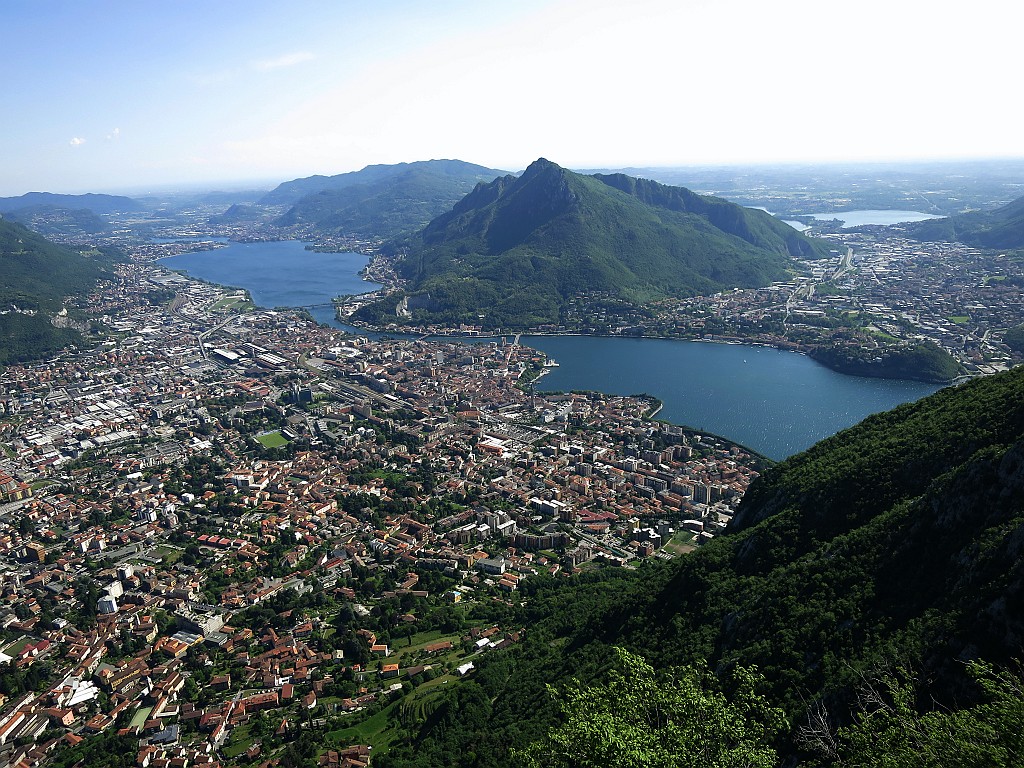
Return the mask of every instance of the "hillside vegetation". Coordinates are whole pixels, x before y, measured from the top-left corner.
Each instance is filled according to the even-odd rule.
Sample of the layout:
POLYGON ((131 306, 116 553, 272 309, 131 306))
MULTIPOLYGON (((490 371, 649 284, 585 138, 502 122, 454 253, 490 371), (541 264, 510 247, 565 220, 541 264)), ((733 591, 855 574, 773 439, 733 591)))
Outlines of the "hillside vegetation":
POLYGON ((895 754, 913 754, 915 739, 967 748, 975 738, 981 758, 964 764, 985 765, 985 755, 1011 754, 1017 735, 999 730, 998 722, 1024 710, 1024 693, 1010 672, 1024 642, 1024 431, 1024 368, 955 388, 869 419, 768 470, 749 490, 728 532, 694 553, 667 564, 652 563, 637 572, 605 571, 562 584, 554 580, 525 583, 523 617, 533 629, 515 651, 482 657, 476 677, 448 691, 423 721, 397 723, 406 741, 382 759, 381 765, 508 765, 508 751, 557 748, 560 733, 572 732, 574 718, 590 718, 590 710, 573 709, 573 685, 561 697, 551 697, 547 685, 559 690, 572 678, 599 682, 618 665, 616 646, 644 657, 655 669, 678 665, 696 671, 709 666, 731 707, 742 707, 748 693, 729 682, 735 669, 757 670, 747 683, 785 715, 787 736, 773 743, 780 755, 833 764, 875 764, 889 741, 895 754), (884 706, 870 714, 863 708, 865 690, 874 691, 884 706), (984 663, 972 670, 965 663, 973 659, 984 663))
POLYGON ((21 223, 33 231, 48 237, 90 235, 108 232, 112 227, 101 216, 87 209, 71 209, 48 205, 37 205, 18 209, 4 214, 7 219, 21 223))
POLYGON ((432 160, 392 165, 368 166, 360 171, 328 177, 317 176, 291 181, 280 185, 260 200, 262 205, 287 203, 292 207, 275 222, 282 227, 303 227, 324 234, 337 234, 381 238, 389 238, 421 228, 438 215, 448 210, 479 182, 492 180, 505 172, 456 160, 432 160))
POLYGON ((534 162, 520 177, 506 176, 477 188, 415 235, 392 245, 404 255, 397 269, 409 281, 414 298, 410 302, 413 320, 444 323, 473 322, 489 327, 524 327, 558 322, 561 308, 575 296, 606 294, 640 305, 662 297, 713 293, 728 287, 757 286, 789 277, 793 256, 806 257, 825 253, 825 248, 763 212, 648 181, 620 175, 583 176, 543 159, 534 162))
POLYGON ((57 328, 51 322, 51 317, 62 309, 65 297, 82 295, 90 290, 104 273, 109 263, 105 257, 88 257, 50 242, 20 224, 0 219, 0 313, 0 364, 39 358, 81 339, 77 333, 67 328, 57 328))
POLYGON ((829 347, 820 345, 810 352, 811 357, 834 370, 850 375, 871 376, 880 378, 907 379, 940 383, 948 383, 962 373, 959 363, 947 352, 933 342, 926 341, 917 343, 908 343, 881 349, 874 349, 849 345, 829 347))
POLYGON ((956 241, 979 247, 998 249, 1015 249, 1024 248, 1024 196, 1006 205, 991 211, 979 211, 944 218, 918 222, 908 226, 908 234, 920 240, 937 240, 956 241))

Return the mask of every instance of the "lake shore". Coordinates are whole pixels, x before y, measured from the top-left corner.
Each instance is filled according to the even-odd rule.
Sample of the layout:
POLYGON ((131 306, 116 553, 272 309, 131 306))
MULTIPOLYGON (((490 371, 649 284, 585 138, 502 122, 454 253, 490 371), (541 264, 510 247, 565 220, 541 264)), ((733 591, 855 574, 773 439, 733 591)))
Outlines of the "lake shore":
POLYGON ((929 384, 948 385, 962 381, 963 377, 937 378, 909 373, 894 375, 884 366, 863 366, 856 368, 829 363, 831 358, 817 355, 815 347, 782 340, 766 340, 762 338, 747 338, 732 336, 705 336, 697 337, 686 335, 675 336, 631 334, 607 334, 578 331, 544 331, 525 329, 521 330, 467 331, 457 328, 446 328, 392 325, 379 327, 341 316, 340 305, 336 305, 336 318, 338 322, 356 329, 364 329, 374 334, 383 335, 410 336, 420 338, 460 338, 468 340, 483 340, 510 336, 622 338, 692 342, 768 348, 800 354, 831 370, 844 375, 866 378, 916 381, 929 384))
MULTIPOLYGON (((933 385, 839 374, 801 354, 787 355, 791 347, 718 335, 690 339, 659 336, 601 335, 579 331, 544 331, 535 335, 506 333, 506 343, 516 337, 561 364, 545 370, 544 390, 600 391, 612 395, 650 394, 664 404, 656 419, 721 436, 777 461, 798 452, 869 415, 934 392, 933 385)), ((353 296, 378 287, 357 275, 366 263, 366 256, 308 252, 300 242, 233 243, 214 252, 185 254, 164 260, 162 265, 217 284, 243 286, 260 307, 303 307, 316 322, 357 335, 381 336, 377 330, 338 322, 334 298, 341 294, 353 296)), ((455 328, 451 340, 469 343, 496 340, 497 336, 455 328)), ((390 333, 408 339, 437 334, 438 328, 413 329, 394 327, 390 333)))

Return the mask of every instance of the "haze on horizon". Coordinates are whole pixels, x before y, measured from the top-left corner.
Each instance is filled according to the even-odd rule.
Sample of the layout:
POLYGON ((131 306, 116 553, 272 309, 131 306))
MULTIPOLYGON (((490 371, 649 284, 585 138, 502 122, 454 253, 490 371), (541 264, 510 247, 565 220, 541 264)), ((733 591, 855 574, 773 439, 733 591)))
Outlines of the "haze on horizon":
POLYGON ((275 180, 356 170, 366 165, 449 157, 515 171, 542 155, 568 167, 605 167, 1023 157, 1019 107, 1010 84, 1019 66, 1016 54, 1024 9, 1001 1, 980 0, 967 6, 945 2, 694 0, 549 0, 332 2, 307 0, 281 5, 266 0, 150 3, 10 0, 4 5, 5 42, 0 57, 9 111, 0 132, 4 158, 0 196, 34 191, 79 192, 275 180))

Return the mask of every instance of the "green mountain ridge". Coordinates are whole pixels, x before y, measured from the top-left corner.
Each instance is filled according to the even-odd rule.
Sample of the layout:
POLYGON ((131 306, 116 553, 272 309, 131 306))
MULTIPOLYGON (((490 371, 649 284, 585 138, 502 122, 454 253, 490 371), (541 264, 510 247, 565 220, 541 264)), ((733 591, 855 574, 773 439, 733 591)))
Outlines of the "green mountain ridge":
POLYGON ((558 322, 560 311, 573 296, 601 293, 639 305, 659 298, 715 292, 726 288, 762 285, 789 277, 793 256, 825 255, 827 249, 763 212, 625 175, 582 176, 541 158, 519 176, 506 176, 481 185, 415 235, 391 244, 393 251, 405 253, 397 268, 410 284, 414 320, 448 323, 479 322, 488 327, 523 327, 558 322))
POLYGON ((276 223, 282 227, 308 226, 321 233, 353 234, 370 237, 391 238, 423 227, 438 215, 446 211, 479 183, 500 176, 505 172, 455 160, 431 160, 387 166, 370 166, 358 172, 332 177, 313 177, 282 185, 262 200, 286 199, 298 192, 302 194, 276 223))
POLYGON ((221 214, 209 218, 210 225, 226 225, 258 221, 263 218, 264 214, 263 210, 257 206, 235 203, 230 206, 221 214))
POLYGON ((10 211, 4 214, 7 219, 21 223, 37 233, 50 237, 57 235, 74 235, 97 234, 107 232, 112 228, 101 216, 86 208, 72 209, 49 205, 35 205, 10 211))
POLYGON ((0 364, 39 358, 80 340, 79 334, 67 328, 55 328, 50 317, 62 309, 64 297, 81 295, 90 290, 105 273, 106 257, 88 257, 52 243, 18 223, 0 219, 0 311, 0 364))
POLYGON ((818 711, 832 728, 851 721, 863 683, 903 668, 914 682, 911 706, 921 712, 954 712, 974 704, 980 694, 964 664, 976 659, 1011 668, 1024 642, 1024 368, 950 389, 869 419, 768 470, 750 487, 726 533, 693 553, 667 564, 649 563, 635 573, 605 570, 567 583, 537 581, 524 584, 525 611, 533 622, 525 643, 508 653, 482 657, 476 679, 449 690, 427 720, 403 725, 410 749, 393 749, 383 766, 423 765, 470 750, 474 760, 454 759, 457 765, 508 765, 507 750, 531 744, 559 720, 546 686, 561 687, 569 678, 598 679, 614 660, 613 646, 625 647, 648 658, 655 667, 708 664, 724 678, 738 666, 755 667, 764 678, 767 698, 788 713, 791 734, 777 747, 789 764, 810 758, 799 730, 818 711))
POLYGON ((97 214, 123 212, 134 212, 144 210, 145 206, 140 202, 129 197, 94 193, 76 195, 39 192, 30 192, 20 196, 0 198, 0 214, 39 206, 50 206, 72 210, 87 210, 97 214))
POLYGON ((262 205, 292 205, 305 196, 327 190, 335 190, 363 183, 368 183, 386 178, 395 174, 397 169, 411 164, 405 163, 395 165, 379 164, 366 166, 362 170, 327 176, 318 174, 284 182, 259 198, 258 203, 262 205))
POLYGON ((973 212, 950 217, 919 222, 907 226, 907 233, 918 240, 941 240, 956 241, 979 247, 997 249, 1004 248, 1011 249, 1024 248, 1024 196, 994 210, 973 212))

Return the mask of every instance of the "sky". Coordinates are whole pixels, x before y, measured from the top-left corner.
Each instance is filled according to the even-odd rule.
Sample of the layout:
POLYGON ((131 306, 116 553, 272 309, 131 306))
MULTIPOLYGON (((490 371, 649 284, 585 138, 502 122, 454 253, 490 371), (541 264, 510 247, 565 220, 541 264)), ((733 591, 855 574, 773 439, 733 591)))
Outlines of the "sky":
POLYGON ((1024 104, 1019 97, 1019 34, 1024 25, 1024 6, 1004 0, 855 0, 361 0, 173 0, 3 0, 0 28, 0 197, 32 192, 136 191, 173 187, 224 189, 247 184, 268 187, 291 178, 356 170, 368 164, 451 158, 517 171, 542 156, 570 168, 596 168, 998 157, 1024 157, 1024 104))

